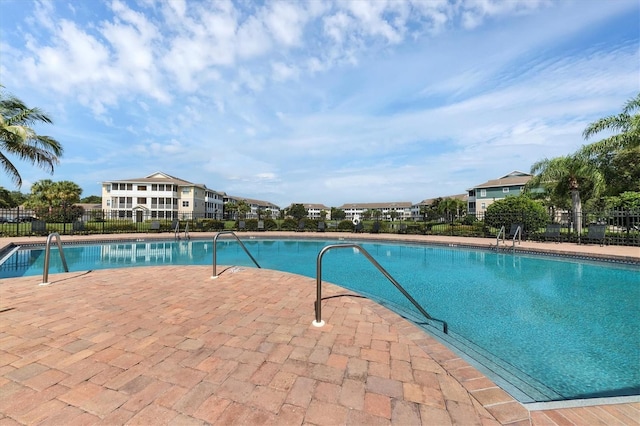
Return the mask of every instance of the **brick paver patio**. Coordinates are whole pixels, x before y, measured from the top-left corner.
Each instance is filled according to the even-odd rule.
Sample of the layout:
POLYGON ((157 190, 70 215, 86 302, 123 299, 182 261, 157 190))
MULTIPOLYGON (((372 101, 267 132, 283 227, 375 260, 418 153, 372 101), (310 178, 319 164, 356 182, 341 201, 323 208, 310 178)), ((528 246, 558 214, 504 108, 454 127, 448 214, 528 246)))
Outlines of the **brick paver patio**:
MULTIPOLYGON (((543 425, 640 424, 640 403, 631 403, 537 411, 530 411, 440 343, 406 320, 369 300, 345 296, 323 300, 324 328, 314 327, 315 280, 277 271, 248 268, 228 268, 214 281, 209 266, 165 266, 51 274, 49 286, 39 286, 42 277, 7 278, 0 284, 0 425, 19 424, 67 425, 98 424, 190 425, 195 424, 393 424, 458 425, 525 424, 543 425)), ((323 288, 324 297, 350 292, 327 283, 323 288)))

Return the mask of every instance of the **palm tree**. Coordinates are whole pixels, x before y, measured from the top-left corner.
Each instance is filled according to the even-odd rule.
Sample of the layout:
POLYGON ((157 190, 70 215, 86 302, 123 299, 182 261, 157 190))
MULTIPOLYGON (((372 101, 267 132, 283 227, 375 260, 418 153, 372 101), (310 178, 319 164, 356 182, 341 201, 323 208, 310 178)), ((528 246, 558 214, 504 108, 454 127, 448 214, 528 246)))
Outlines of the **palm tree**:
POLYGON ((0 164, 18 187, 22 186, 22 179, 17 169, 7 156, 9 154, 15 155, 22 160, 26 160, 42 168, 51 173, 54 171, 54 165, 58 163, 63 151, 61 144, 49 136, 38 135, 30 126, 39 122, 52 124, 52 120, 38 108, 29 108, 18 98, 6 95, 0 91, 0 164))
POLYGON ((602 118, 592 123, 584 130, 583 136, 586 140, 598 133, 606 130, 614 132, 614 134, 597 142, 583 146, 579 153, 581 155, 591 156, 595 154, 603 154, 621 150, 628 149, 640 146, 640 92, 635 97, 627 101, 623 109, 622 113, 602 118))
POLYGON ((586 200, 597 196, 604 190, 605 186, 604 178, 600 170, 585 157, 580 155, 570 155, 551 159, 545 159, 534 163, 530 172, 535 175, 527 184, 528 188, 544 187, 557 197, 565 197, 570 194, 572 208, 574 229, 579 237, 582 227, 582 197, 586 200))

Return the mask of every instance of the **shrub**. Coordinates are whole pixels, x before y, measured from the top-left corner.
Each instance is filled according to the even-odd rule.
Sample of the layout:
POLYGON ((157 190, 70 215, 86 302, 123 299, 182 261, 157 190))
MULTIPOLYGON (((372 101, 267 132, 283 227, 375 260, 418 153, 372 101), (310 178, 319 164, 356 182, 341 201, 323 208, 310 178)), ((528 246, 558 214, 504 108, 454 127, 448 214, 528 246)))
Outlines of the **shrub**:
POLYGON ((352 221, 347 220, 343 220, 341 221, 340 221, 337 228, 342 231, 353 231, 354 229, 354 225, 352 221))
POLYGON ((496 228, 501 228, 503 225, 508 232, 511 225, 518 223, 523 224, 524 231, 536 231, 540 228, 545 226, 549 221, 548 215, 543 205, 537 201, 531 199, 525 195, 521 195, 516 197, 509 197, 496 201, 488 207, 484 217, 486 225, 496 228))
POLYGON ((291 218, 288 218, 283 221, 281 228, 283 230, 296 230, 298 226, 296 220, 291 218))
POLYGON ((473 225, 477 220, 476 216, 472 215, 466 215, 463 220, 463 224, 468 225, 473 225))

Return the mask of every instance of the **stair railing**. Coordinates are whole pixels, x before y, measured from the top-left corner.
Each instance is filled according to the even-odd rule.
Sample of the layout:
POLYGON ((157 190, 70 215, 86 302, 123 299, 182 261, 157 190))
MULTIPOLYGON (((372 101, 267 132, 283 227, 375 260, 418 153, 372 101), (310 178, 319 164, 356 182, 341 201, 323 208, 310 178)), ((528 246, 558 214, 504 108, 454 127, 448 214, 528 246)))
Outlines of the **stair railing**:
POLYGON ((57 233, 50 233, 47 238, 45 248, 45 254, 43 270, 43 277, 41 285, 46 285, 50 284, 48 281, 49 268, 50 260, 50 252, 51 240, 56 237, 56 240, 60 256, 63 266, 65 272, 68 272, 68 268, 66 260, 64 254, 61 242, 60 235, 57 233))
POLYGON ((356 248, 399 290, 420 313, 427 319, 441 323, 443 326, 443 332, 448 335, 448 325, 445 321, 434 318, 426 312, 410 294, 360 245, 351 243, 337 244, 325 246, 319 253, 317 257, 317 274, 315 312, 315 320, 311 323, 317 327, 321 327, 325 325, 321 315, 321 308, 322 292, 321 288, 322 280, 322 258, 326 252, 333 249, 346 248, 356 248))
POLYGON ((210 279, 215 279, 218 277, 217 272, 217 241, 218 237, 222 234, 231 234, 236 240, 240 245, 245 252, 259 269, 261 267, 242 242, 237 236, 234 231, 228 230, 226 231, 221 231, 216 234, 213 239, 213 259, 212 264, 213 270, 213 274, 210 279))

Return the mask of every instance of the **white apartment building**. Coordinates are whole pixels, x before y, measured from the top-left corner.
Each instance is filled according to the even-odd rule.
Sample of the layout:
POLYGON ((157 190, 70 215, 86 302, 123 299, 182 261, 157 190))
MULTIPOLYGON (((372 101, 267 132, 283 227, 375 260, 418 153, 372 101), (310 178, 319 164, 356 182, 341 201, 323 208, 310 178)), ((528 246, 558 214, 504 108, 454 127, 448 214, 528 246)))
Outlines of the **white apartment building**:
POLYGON ((412 218, 412 202, 391 202, 389 203, 356 203, 344 204, 338 208, 344 211, 346 220, 352 220, 356 217, 361 218, 364 212, 370 212, 373 218, 375 216, 375 211, 380 212, 380 219, 385 220, 391 220, 393 215, 398 220, 407 220, 412 218))
MULTIPOLYGON (((412 219, 415 221, 419 221, 424 220, 424 216, 421 212, 422 208, 432 205, 436 200, 436 198, 432 198, 430 199, 426 199, 412 206, 412 219)), ((461 200, 467 203, 468 199, 468 193, 463 193, 465 194, 460 194, 444 196, 438 198, 445 199, 451 198, 461 200)))
POLYGON ((307 217, 310 219, 323 219, 321 214, 323 211, 327 213, 324 219, 329 220, 331 219, 331 208, 326 206, 322 204, 312 203, 293 203, 286 208, 289 209, 295 204, 301 204, 306 209, 307 213, 307 217))
MULTIPOLYGON (((262 218, 266 217, 265 212, 269 212, 269 217, 276 220, 280 214, 280 208, 276 205, 267 201, 252 199, 236 196, 232 196, 224 194, 224 203, 231 202, 236 203, 243 201, 250 207, 250 211, 246 215, 245 219, 257 219, 260 211, 260 217, 262 218)), ((235 217, 230 219, 236 219, 235 217)))
POLYGON ((102 208, 105 212, 106 218, 130 218, 136 222, 152 219, 177 219, 208 218, 221 220, 223 215, 223 202, 224 194, 207 188, 205 184, 196 184, 159 172, 156 172, 146 177, 102 182, 102 208))

